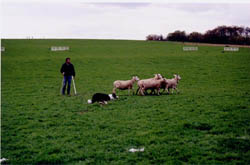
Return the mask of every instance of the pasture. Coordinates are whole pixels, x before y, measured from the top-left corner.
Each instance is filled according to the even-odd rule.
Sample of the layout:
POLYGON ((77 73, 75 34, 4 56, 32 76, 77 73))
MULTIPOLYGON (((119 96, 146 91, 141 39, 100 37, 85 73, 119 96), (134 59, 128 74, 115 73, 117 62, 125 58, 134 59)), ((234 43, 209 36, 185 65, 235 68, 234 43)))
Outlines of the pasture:
POLYGON ((167 42, 160 42, 109 40, 12 40, 2 39, 2 45, 6 50, 2 52, 1 107, 1 158, 10 159, 5 163, 12 164, 179 164, 183 163, 194 164, 250 164, 250 48, 240 48, 240 52, 222 52, 223 47, 200 46, 198 51, 184 52, 182 44, 167 42), (90 105, 86 102, 96 92, 110 93, 113 88, 113 81, 130 79, 136 74, 140 79, 153 77, 153 73, 161 73, 164 77, 172 78, 175 73, 179 74, 182 78, 178 86, 180 93, 167 95, 166 93, 160 96, 128 96, 127 91, 116 91, 120 98, 104 106, 96 104, 90 105), (59 71, 66 57, 70 57, 76 71, 76 86, 78 95, 74 96, 71 89, 72 96, 60 96, 62 77, 59 71), (51 46, 70 46, 70 51, 55 52, 49 51, 51 46), (141 148, 145 148, 144 152, 127 152, 131 148, 141 148))

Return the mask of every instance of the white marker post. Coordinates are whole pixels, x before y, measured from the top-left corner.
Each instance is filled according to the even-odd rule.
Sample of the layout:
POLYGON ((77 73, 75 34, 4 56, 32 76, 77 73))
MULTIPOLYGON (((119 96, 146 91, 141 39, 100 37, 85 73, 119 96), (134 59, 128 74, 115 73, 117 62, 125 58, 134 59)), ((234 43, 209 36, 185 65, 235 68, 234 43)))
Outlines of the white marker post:
POLYGON ((77 95, 75 83, 73 75, 72 78, 74 90, 75 95, 77 95))
POLYGON ((69 46, 52 46, 51 49, 51 51, 66 51, 70 49, 69 46))
POLYGON ((142 148, 137 149, 133 148, 129 149, 129 152, 144 152, 144 147, 142 148))
POLYGON ((239 51, 239 48, 237 47, 224 47, 224 51, 233 51, 234 52, 239 51))
POLYGON ((5 52, 5 47, 1 47, 1 52, 5 52))
POLYGON ((198 47, 183 47, 183 51, 198 51, 198 47))

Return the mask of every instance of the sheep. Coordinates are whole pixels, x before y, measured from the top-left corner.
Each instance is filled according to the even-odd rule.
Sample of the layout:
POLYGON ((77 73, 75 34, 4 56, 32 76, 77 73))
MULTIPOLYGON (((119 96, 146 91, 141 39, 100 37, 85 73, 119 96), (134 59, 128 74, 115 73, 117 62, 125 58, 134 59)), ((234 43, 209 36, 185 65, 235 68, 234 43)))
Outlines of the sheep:
POLYGON ((154 89, 152 90, 156 89, 157 91, 157 95, 159 95, 160 89, 161 87, 166 86, 167 82, 167 79, 163 78, 162 79, 158 79, 158 80, 153 79, 149 81, 144 81, 146 82, 142 83, 141 88, 141 95, 144 95, 145 90, 150 89, 154 89))
POLYGON ((162 79, 162 78, 161 74, 154 74, 154 77, 152 78, 147 79, 143 79, 137 82, 138 88, 136 92, 137 95, 139 90, 140 92, 141 94, 141 89, 143 88, 141 88, 143 83, 148 82, 146 81, 157 80, 162 79))
MULTIPOLYGON (((160 89, 164 89, 163 90, 161 93, 161 94, 164 93, 165 89, 166 91, 167 81, 166 81, 162 83, 160 87, 160 89)), ((155 91, 155 88, 148 88, 149 89, 146 89, 145 93, 147 93, 147 90, 151 89, 149 90, 151 90, 150 95, 154 94, 158 91, 155 91)))
POLYGON ((133 76, 131 80, 118 80, 114 81, 113 86, 114 86, 113 91, 113 93, 116 93, 116 89, 124 90, 128 89, 128 93, 130 96, 130 88, 133 92, 134 94, 133 88, 133 84, 137 81, 139 81, 139 78, 137 76, 133 76))
POLYGON ((173 76, 175 77, 171 79, 166 79, 167 81, 165 89, 165 91, 166 89, 169 94, 170 92, 169 88, 170 89, 174 89, 172 91, 173 94, 174 90, 178 91, 176 92, 179 93, 178 88, 177 90, 177 86, 180 79, 181 81, 181 77, 178 75, 174 74, 173 76))

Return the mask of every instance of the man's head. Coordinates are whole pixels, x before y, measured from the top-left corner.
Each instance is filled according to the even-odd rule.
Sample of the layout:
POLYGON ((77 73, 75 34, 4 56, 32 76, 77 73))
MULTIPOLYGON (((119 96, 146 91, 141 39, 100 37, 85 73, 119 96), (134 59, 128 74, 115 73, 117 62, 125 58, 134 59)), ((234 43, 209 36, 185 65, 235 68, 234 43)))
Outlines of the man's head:
POLYGON ((66 63, 70 63, 70 58, 66 58, 65 62, 66 60, 66 63))

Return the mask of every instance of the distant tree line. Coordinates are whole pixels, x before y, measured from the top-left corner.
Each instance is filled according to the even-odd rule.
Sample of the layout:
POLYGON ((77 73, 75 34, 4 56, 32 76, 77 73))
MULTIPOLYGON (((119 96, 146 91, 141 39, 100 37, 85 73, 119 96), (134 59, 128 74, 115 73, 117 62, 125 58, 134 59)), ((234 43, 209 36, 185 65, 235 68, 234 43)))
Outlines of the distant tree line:
POLYGON ((147 36, 145 40, 160 41, 169 41, 190 42, 210 43, 219 44, 231 44, 246 45, 250 45, 250 27, 229 26, 219 26, 211 30, 206 31, 204 34, 197 32, 193 32, 189 34, 188 34, 184 31, 177 30, 173 33, 169 33, 165 38, 161 35, 152 34, 147 36))

